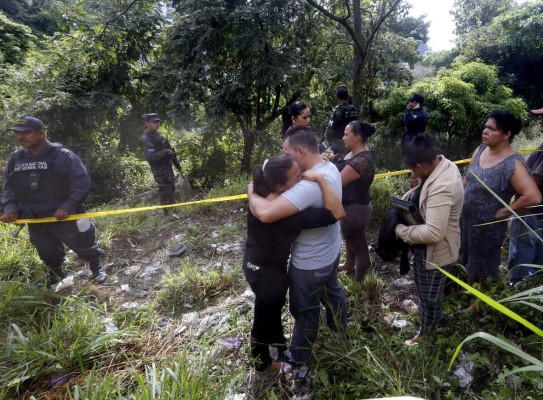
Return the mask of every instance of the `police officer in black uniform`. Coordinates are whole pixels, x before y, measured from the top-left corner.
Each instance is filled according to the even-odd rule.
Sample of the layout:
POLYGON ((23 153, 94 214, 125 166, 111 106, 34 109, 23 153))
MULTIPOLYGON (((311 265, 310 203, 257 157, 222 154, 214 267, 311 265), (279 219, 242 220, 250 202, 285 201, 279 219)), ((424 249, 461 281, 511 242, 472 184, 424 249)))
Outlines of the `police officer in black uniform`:
MULTIPOLYGON (((169 141, 158 133, 161 121, 157 113, 148 113, 144 118, 146 129, 140 139, 140 144, 142 147, 146 158, 150 166, 156 183, 157 183, 159 196, 161 205, 175 204, 175 200, 174 196, 175 188, 174 174, 172 166, 175 166, 181 173, 181 168, 176 156, 175 152, 170 145, 169 141)), ((175 219, 179 218, 174 209, 172 215, 175 219)), ((164 215, 168 215, 168 208, 163 208, 164 215)))
POLYGON ((426 109, 423 107, 424 103, 424 97, 416 92, 407 99, 407 106, 404 112, 403 123, 404 121, 404 132, 402 138, 402 145, 409 141, 414 137, 424 133, 428 122, 428 115, 426 109))
POLYGON ((325 138, 328 144, 328 147, 336 154, 343 152, 346 149, 342 140, 344 134, 345 128, 349 122, 355 121, 358 117, 358 112, 355 106, 348 103, 349 95, 347 86, 341 85, 336 88, 336 97, 338 101, 338 106, 335 107, 331 114, 328 126, 325 133, 325 138))
MULTIPOLYGON (((21 148, 12 153, 6 168, 2 199, 3 213, 0 217, 0 221, 5 223, 14 222, 18 217, 34 219, 53 216, 60 221, 66 219, 69 214, 85 213, 84 201, 91 188, 91 180, 87 170, 80 157, 60 144, 49 142, 45 137, 45 127, 41 120, 25 115, 11 128, 15 133, 21 148)), ((89 218, 80 220, 46 223, 32 223, 28 225, 31 243, 35 246, 41 259, 50 269, 49 285, 55 284, 65 277, 62 267, 65 257, 64 245, 68 246, 80 257, 89 263, 93 281, 100 284, 107 280, 107 275, 99 260, 104 251, 98 247, 95 237, 95 228, 89 218)))

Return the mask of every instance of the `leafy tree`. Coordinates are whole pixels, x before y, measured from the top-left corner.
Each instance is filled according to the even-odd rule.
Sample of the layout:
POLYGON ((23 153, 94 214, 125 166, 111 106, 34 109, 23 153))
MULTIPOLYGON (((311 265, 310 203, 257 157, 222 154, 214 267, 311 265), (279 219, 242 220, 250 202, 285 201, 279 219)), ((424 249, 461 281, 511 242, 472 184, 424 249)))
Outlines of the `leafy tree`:
POLYGON ((65 11, 69 6, 77 3, 77 0, 2 0, 0 3, 0 11, 4 12, 9 18, 27 26, 36 31, 47 35, 51 35, 59 31, 65 22, 65 11))
MULTIPOLYGON (((161 107, 187 128, 194 124, 205 132, 204 140, 221 141, 224 135, 235 135, 241 133, 243 146, 239 151, 232 149, 240 161, 242 170, 248 171, 251 166, 251 157, 257 141, 265 140, 267 130, 280 115, 282 107, 300 97, 314 74, 315 62, 321 55, 312 45, 312 38, 318 29, 315 19, 302 3, 283 0, 232 1, 212 0, 189 0, 178 3, 176 19, 150 81, 153 88, 149 96, 156 109, 161 107)), ((279 135, 277 131, 275 142, 279 143, 279 135)))
POLYGON ((425 54, 422 63, 425 66, 432 68, 436 71, 443 67, 447 68, 451 67, 455 58, 460 55, 460 51, 456 48, 456 49, 438 51, 436 52, 429 52, 425 54))
MULTIPOLYGON (((353 63, 352 70, 353 102, 364 110, 373 91, 364 90, 369 78, 373 86, 376 81, 370 78, 375 75, 375 71, 392 64, 382 61, 386 58, 390 58, 391 52, 379 52, 375 54, 376 41, 382 39, 385 45, 383 49, 389 46, 393 46, 399 42, 395 39, 401 40, 403 36, 386 35, 382 34, 387 22, 393 19, 396 14, 400 15, 404 14, 408 8, 407 3, 402 0, 359 0, 335 2, 320 2, 316 0, 305 0, 309 4, 333 21, 339 24, 345 29, 353 43, 353 63), (380 34, 385 37, 380 38, 380 34)), ((411 37, 418 36, 423 39, 428 33, 409 31, 411 37)), ((417 44, 414 40, 410 43, 404 42, 398 46, 404 49, 412 45, 416 48, 417 44)), ((408 27, 413 20, 411 19, 406 21, 408 27)), ((397 20, 396 26, 401 25, 401 21, 397 20)), ((401 33, 397 27, 396 32, 401 33)))
POLYGON ((466 45, 458 62, 464 62, 472 60, 481 60, 486 63, 498 66, 499 75, 501 80, 518 94, 522 96, 532 105, 537 106, 541 105, 541 98, 543 91, 543 4, 539 1, 534 1, 523 4, 508 12, 495 17, 489 24, 473 31, 467 36, 466 45))
POLYGON ((0 69, 2 63, 11 64, 20 64, 24 62, 26 54, 30 48, 35 38, 28 27, 11 21, 4 15, 0 12, 0 69))
POLYGON ((410 93, 417 92, 422 94, 425 98, 425 105, 429 114, 429 123, 426 131, 446 141, 449 149, 459 146, 456 151, 460 151, 462 156, 468 155, 473 149, 472 141, 479 141, 483 125, 492 110, 497 109, 508 109, 524 120, 527 116, 526 105, 522 99, 514 97, 511 89, 500 84, 496 67, 490 66, 476 62, 472 62, 453 69, 441 69, 436 77, 422 79, 410 87, 400 87, 392 89, 384 100, 378 103, 378 111, 383 117, 383 123, 380 127, 380 132, 386 136, 391 136, 399 140, 402 130, 402 115, 405 108, 405 100, 410 93))
POLYGON ((512 2, 507 0, 454 0, 453 8, 450 12, 454 19, 455 23, 455 33, 457 37, 457 41, 460 46, 465 45, 466 36, 473 31, 481 27, 489 25, 495 17, 511 11, 513 8, 512 2))
POLYGON ((118 124, 132 104, 141 100, 141 87, 138 83, 137 77, 145 67, 149 55, 153 50, 161 28, 161 17, 156 11, 157 1, 127 1, 105 4, 99 0, 78 2, 65 9, 66 22, 69 29, 68 34, 56 33, 47 45, 47 52, 39 53, 39 64, 28 72, 28 76, 20 83, 19 89, 27 95, 19 105, 20 112, 38 115, 45 121, 54 140, 60 140, 81 152, 90 152, 94 143, 102 143, 117 140, 118 124))

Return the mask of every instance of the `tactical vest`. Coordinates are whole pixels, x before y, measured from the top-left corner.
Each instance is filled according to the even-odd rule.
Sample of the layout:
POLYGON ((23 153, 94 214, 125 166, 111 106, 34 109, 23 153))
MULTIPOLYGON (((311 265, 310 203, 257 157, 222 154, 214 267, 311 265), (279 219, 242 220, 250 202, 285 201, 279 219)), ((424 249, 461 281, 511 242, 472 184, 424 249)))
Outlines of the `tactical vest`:
POLYGON ((69 172, 64 169, 57 160, 59 152, 67 153, 71 152, 58 143, 49 143, 44 152, 32 157, 28 157, 24 149, 16 151, 13 155, 13 169, 10 174, 11 182, 13 186, 16 197, 19 202, 25 204, 37 204, 45 202, 59 201, 59 204, 65 201, 69 198, 70 191, 69 182, 69 172))
POLYGON ((345 127, 348 123, 356 120, 358 116, 358 112, 355 106, 348 104, 341 104, 335 108, 332 112, 330 117, 329 126, 326 132, 326 138, 329 140, 341 140, 344 134, 345 127))
MULTIPOLYGON (((146 132, 144 132, 140 140, 140 144, 142 144, 142 140, 144 137, 148 139, 152 142, 154 149, 155 153, 165 149, 170 149, 171 147, 167 138, 160 136, 157 134, 153 134, 146 132)), ((154 167, 171 166, 171 158, 166 158, 153 162, 149 161, 149 163, 152 168, 154 167)))

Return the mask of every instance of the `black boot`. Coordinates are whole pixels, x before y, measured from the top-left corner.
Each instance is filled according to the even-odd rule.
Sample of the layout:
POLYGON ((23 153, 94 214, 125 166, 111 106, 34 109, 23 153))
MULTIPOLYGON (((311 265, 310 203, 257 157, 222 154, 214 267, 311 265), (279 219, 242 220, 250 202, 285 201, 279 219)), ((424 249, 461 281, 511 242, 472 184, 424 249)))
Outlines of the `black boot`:
POLYGON ((106 269, 99 264, 95 266, 91 266, 92 277, 92 281, 97 284, 101 284, 105 282, 108 276, 105 270, 106 269))

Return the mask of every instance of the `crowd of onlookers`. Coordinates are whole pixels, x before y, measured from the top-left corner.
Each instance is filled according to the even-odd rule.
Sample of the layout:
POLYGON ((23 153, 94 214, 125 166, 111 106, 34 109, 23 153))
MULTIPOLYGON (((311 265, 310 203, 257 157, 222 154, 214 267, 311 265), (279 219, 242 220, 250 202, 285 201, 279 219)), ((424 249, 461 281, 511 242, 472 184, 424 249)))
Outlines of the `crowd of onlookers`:
MULTIPOLYGON (((355 280, 363 280, 371 267, 366 231, 372 208, 370 190, 377 169, 367 142, 375 130, 373 125, 357 120, 356 108, 349 104, 347 88, 341 85, 336 92, 338 103, 331 116, 329 125, 320 144, 310 127, 311 113, 305 103, 297 102, 285 109, 283 129, 283 155, 272 157, 254 168, 253 181, 248 188, 250 211, 248 217, 248 234, 244 266, 247 279, 256 296, 254 323, 251 338, 257 369, 281 369, 288 365, 306 365, 310 360, 312 344, 316 338, 321 305, 325 306, 327 326, 347 338, 345 293, 338 280, 338 272, 352 273, 355 280), (281 321, 281 310, 286 301, 288 288, 290 310, 295 322, 289 346, 281 321), (345 244, 345 260, 340 265, 341 236, 345 244), (268 346, 279 348, 279 357, 270 357, 268 346)), ((413 172, 409 180, 411 189, 399 200, 422 219, 417 223, 405 217, 405 212, 393 212, 386 228, 409 247, 414 280, 418 290, 420 327, 416 335, 404 344, 413 345, 432 332, 442 317, 441 302, 446 277, 437 267, 447 270, 457 263, 465 266, 468 283, 486 291, 499 274, 502 246, 509 225, 510 248, 508 281, 514 284, 539 270, 535 265, 543 264, 543 240, 540 233, 542 222, 540 212, 543 187, 543 144, 525 160, 511 144, 521 129, 521 122, 513 113, 503 110, 494 110, 486 121, 482 134, 482 142, 475 150, 466 173, 462 176, 456 165, 441 154, 437 140, 424 132, 428 119, 421 94, 414 94, 408 100, 404 115, 401 160, 413 172)), ((462 312, 480 312, 473 303, 462 312)), ((542 122, 543 109, 531 110, 542 122)))

